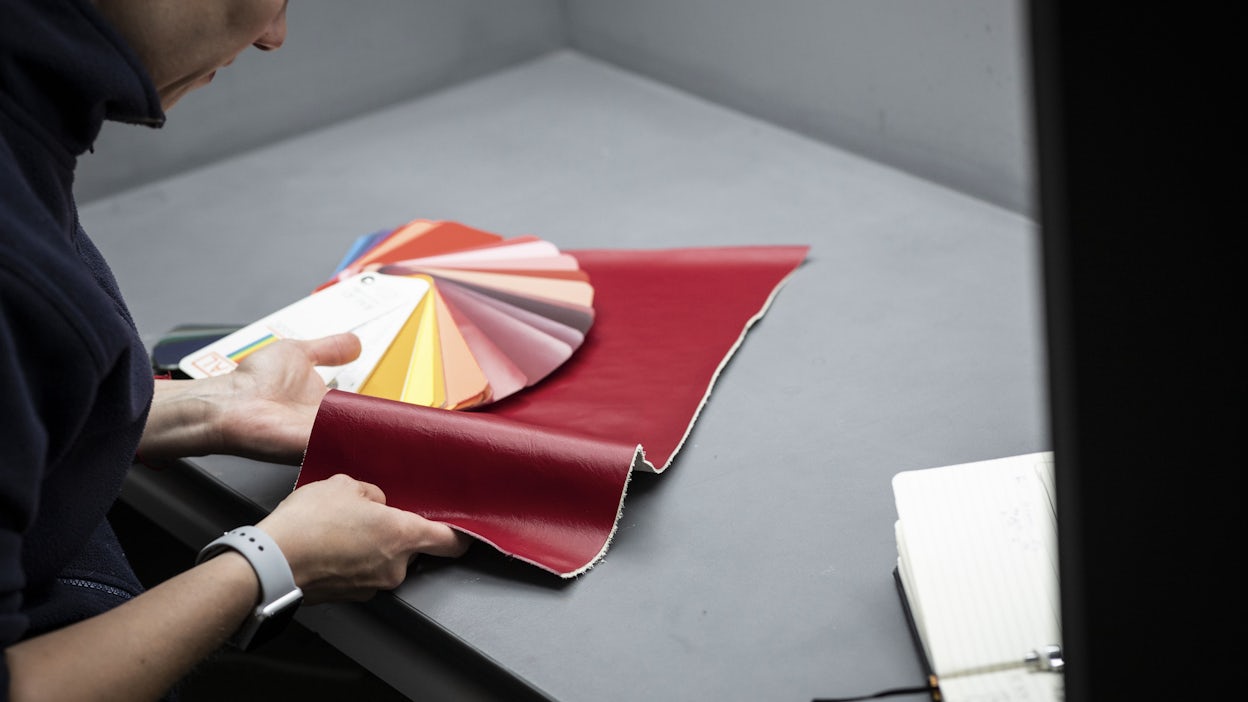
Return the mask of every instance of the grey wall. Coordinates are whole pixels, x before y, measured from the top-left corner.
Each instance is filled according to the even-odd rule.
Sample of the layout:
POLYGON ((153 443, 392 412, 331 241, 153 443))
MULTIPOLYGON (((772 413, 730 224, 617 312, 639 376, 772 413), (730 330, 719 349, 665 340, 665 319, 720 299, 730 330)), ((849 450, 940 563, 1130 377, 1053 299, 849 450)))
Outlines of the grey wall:
POLYGON ((288 44, 273 55, 250 51, 218 75, 211 88, 193 93, 171 111, 168 125, 160 131, 110 124, 79 171, 78 198, 85 201, 483 74, 567 46, 698 95, 1028 215, 1033 215, 1024 0, 377 0, 357 5, 333 0, 301 0, 290 7, 288 44))
POLYGON ((759 117, 1026 214, 1033 215, 1025 19, 1024 0, 566 0, 570 41, 577 49, 759 117))
POLYGON ((81 159, 76 186, 77 197, 83 202, 327 124, 529 59, 566 45, 562 12, 559 0, 370 0, 364 4, 335 0, 297 0, 288 11, 288 39, 283 49, 269 54, 249 49, 231 66, 219 72, 209 88, 192 93, 170 111, 165 128, 158 130, 108 123, 93 153, 81 159))

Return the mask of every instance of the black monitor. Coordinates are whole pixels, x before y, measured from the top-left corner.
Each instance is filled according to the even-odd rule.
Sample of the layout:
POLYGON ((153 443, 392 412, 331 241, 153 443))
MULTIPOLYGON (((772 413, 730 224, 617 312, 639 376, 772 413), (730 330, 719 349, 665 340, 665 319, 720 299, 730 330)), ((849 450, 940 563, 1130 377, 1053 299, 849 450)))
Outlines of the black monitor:
POLYGON ((1237 672, 1242 588, 1235 580, 1244 520, 1239 518, 1245 436, 1242 334, 1248 322, 1242 291, 1235 292, 1246 228, 1225 194, 1242 185, 1242 152, 1232 146, 1232 129, 1244 128, 1230 99, 1245 89, 1241 60, 1221 56, 1225 33, 1237 27, 1228 16, 1183 6, 1147 3, 1105 9, 1098 3, 1035 0, 1030 8, 1041 237, 1050 375, 1051 423, 1055 456, 1067 701, 1208 699, 1237 672))

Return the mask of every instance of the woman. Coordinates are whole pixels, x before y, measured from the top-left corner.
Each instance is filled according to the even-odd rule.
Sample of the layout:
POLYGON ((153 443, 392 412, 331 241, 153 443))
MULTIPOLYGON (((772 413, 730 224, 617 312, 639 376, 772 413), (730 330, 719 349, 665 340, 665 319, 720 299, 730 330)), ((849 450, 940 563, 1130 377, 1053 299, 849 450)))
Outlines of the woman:
POLYGON ((253 355, 230 375, 196 381, 153 380, 147 356, 107 265, 79 225, 72 195, 75 158, 89 149, 105 119, 160 126, 168 109, 189 91, 204 85, 248 46, 275 51, 285 41, 286 0, 0 0, 0 366, 7 387, 0 397, 0 633, 6 652, 0 670, 0 699, 156 699, 196 663, 235 635, 250 638, 293 610, 292 603, 362 598, 399 585, 414 554, 459 555, 468 540, 448 527, 387 506, 379 488, 342 476, 301 487, 258 524, 205 550, 201 564, 143 593, 104 518, 136 453, 155 459, 221 453, 297 463, 325 389, 313 366, 345 364, 359 353, 359 341, 349 335, 304 342, 283 341, 253 355))

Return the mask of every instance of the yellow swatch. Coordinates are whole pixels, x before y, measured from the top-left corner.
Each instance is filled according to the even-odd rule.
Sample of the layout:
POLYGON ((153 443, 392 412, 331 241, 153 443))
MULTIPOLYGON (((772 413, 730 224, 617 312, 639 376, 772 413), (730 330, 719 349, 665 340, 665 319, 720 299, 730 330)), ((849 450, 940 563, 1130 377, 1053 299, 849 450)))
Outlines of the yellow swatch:
POLYGON ((432 296, 426 294, 404 324, 386 352, 377 364, 368 379, 359 390, 359 394, 394 400, 401 399, 420 325, 422 309, 428 305, 432 296))
POLYGON ((441 407, 445 401, 445 381, 443 375, 436 311, 433 296, 426 296, 414 314, 419 320, 408 370, 402 386, 401 401, 432 407, 441 407))

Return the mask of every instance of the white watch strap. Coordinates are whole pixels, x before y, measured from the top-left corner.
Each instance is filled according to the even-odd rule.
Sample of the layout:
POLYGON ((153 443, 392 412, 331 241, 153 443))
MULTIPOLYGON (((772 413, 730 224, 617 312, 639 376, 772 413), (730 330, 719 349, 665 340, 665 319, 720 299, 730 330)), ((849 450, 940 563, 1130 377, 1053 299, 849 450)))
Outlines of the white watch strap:
POLYGON ((201 563, 227 550, 237 551, 247 559, 258 577, 260 588, 260 600, 252 615, 240 630, 235 642, 245 649, 262 624, 288 608, 296 607, 302 598, 302 592, 295 582, 289 564, 277 543, 261 529, 255 526, 244 526, 232 530, 211 542, 200 551, 196 563, 201 563))

